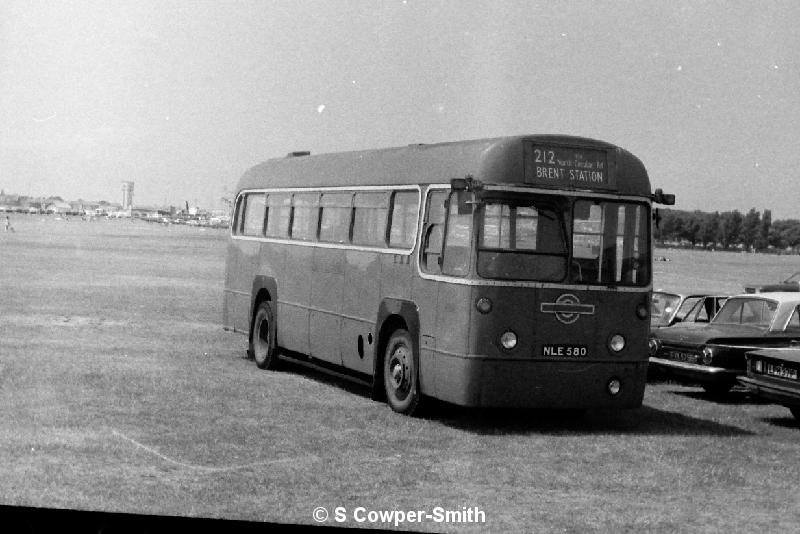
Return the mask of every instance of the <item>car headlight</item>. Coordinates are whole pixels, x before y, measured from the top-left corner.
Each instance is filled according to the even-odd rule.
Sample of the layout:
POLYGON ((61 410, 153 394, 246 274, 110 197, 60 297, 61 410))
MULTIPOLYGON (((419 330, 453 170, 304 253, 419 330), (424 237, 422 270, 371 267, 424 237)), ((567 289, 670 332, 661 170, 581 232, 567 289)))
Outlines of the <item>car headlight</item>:
POLYGON ((705 365, 711 365, 713 358, 713 350, 708 347, 704 347, 702 351, 702 355, 700 359, 701 363, 705 365))
POLYGON ((659 351, 661 347, 661 343, 658 339, 654 338, 650 338, 649 341, 649 355, 651 356, 655 356, 659 351))

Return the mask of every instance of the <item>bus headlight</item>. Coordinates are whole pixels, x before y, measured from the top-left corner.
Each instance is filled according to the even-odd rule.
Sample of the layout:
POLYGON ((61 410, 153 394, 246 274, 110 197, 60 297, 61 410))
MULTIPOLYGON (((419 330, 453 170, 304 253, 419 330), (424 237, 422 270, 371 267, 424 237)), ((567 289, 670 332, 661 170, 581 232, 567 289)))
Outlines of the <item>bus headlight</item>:
POLYGON ((518 340, 516 334, 512 331, 508 330, 500 336, 500 343, 503 348, 507 350, 513 350, 517 345, 518 340))
POLYGON ((708 347, 704 347, 702 351, 701 362, 702 364, 707 365, 711 365, 713 358, 713 353, 712 349, 708 347))
POLYGON ((617 378, 611 378, 607 383, 607 390, 610 395, 615 397, 620 393, 622 388, 621 381, 617 378))
POLYGON ((488 314, 492 309, 492 302, 489 298, 483 297, 476 301, 476 308, 480 313, 484 314, 488 314))
POLYGON ((643 303, 641 303, 637 305, 636 309, 636 313, 637 317, 643 320, 647 318, 649 314, 647 305, 643 303))
POLYGON ((654 356, 657 354, 661 347, 661 343, 658 339, 654 338, 650 338, 649 341, 649 354, 650 356, 654 356))
POLYGON ((608 345, 610 349, 614 352, 619 352, 624 349, 626 341, 624 337, 619 334, 614 334, 610 339, 608 345))

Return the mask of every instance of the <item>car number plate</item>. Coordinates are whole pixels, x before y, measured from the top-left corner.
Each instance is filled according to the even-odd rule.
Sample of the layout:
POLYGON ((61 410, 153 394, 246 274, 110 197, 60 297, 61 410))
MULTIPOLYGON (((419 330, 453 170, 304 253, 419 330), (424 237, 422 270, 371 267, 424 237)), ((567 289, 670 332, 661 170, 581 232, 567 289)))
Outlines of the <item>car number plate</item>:
POLYGON ((547 357, 584 357, 588 356, 588 347, 584 345, 547 344, 542 346, 542 356, 547 357))
POLYGON ((697 355, 690 353, 679 351, 672 350, 667 352, 669 359, 685 362, 696 363, 697 361, 697 355))
POLYGON ((797 370, 784 367, 780 365, 776 365, 768 363, 766 365, 766 374, 773 376, 795 380, 799 379, 797 370))

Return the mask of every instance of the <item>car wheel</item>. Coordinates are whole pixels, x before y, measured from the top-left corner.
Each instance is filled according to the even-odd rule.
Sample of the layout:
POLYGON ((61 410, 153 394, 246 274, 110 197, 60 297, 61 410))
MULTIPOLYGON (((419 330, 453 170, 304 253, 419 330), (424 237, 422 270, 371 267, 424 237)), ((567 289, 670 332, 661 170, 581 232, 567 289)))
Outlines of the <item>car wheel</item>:
POLYGON ((406 329, 398 329, 391 335, 386 348, 383 365, 383 376, 384 386, 388 403, 394 411, 407 415, 411 415, 418 410, 421 396, 418 377, 417 360, 414 353, 414 346, 411 336, 406 329))
POLYGON ((262 369, 275 369, 277 365, 278 361, 275 344, 275 325, 273 312, 269 301, 264 301, 258 306, 253 324, 252 337, 252 354, 257 366, 262 369))

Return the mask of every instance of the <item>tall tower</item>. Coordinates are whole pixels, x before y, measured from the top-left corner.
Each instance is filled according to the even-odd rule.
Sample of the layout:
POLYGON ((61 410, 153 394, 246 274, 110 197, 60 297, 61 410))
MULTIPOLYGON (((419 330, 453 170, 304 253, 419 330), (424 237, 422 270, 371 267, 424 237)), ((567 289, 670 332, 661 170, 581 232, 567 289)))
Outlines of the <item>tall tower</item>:
POLYGON ((122 209, 124 210, 131 209, 133 202, 134 182, 130 181, 122 181, 122 194, 123 192, 122 209))

